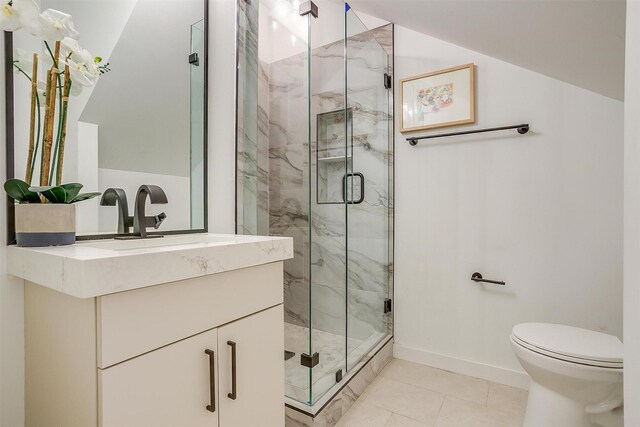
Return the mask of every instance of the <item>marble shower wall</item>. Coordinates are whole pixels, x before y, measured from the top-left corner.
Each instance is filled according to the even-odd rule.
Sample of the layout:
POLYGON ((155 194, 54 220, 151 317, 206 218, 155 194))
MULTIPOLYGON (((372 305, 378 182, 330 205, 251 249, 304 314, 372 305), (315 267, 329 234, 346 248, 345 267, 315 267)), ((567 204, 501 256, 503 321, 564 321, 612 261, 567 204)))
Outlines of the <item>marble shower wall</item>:
POLYGON ((285 321, 300 326, 309 327, 309 270, 308 266, 309 254, 309 210, 308 149, 308 84, 304 78, 307 74, 307 54, 300 54, 269 64, 269 200, 270 234, 277 236, 288 236, 294 239, 294 258, 286 261, 284 267, 285 281, 284 285, 285 313, 285 321))
POLYGON ((317 115, 344 109, 344 43, 337 42, 312 51, 312 120, 308 119, 308 64, 306 52, 268 64, 260 60, 253 61, 245 58, 257 58, 257 12, 252 4, 239 1, 247 16, 240 24, 239 47, 249 53, 239 65, 245 82, 239 89, 238 127, 238 232, 244 234, 264 234, 293 237, 295 258, 285 261, 285 321, 296 325, 320 330, 344 336, 348 325, 350 337, 363 341, 375 333, 391 333, 390 316, 382 316, 383 300, 389 292, 391 271, 390 232, 392 209, 392 141, 391 134, 392 122, 390 97, 382 82, 382 73, 391 71, 392 29, 390 25, 350 37, 348 41, 349 106, 353 112, 353 159, 349 169, 365 175, 365 203, 348 206, 349 224, 345 225, 345 204, 317 204, 317 184, 333 173, 334 182, 341 182, 345 164, 317 169, 317 115), (345 284, 347 249, 349 266, 348 288, 345 284), (309 131, 312 136, 312 154, 310 160, 308 147, 309 131), (257 87, 257 94, 251 92, 251 87, 257 87))
MULTIPOLYGON (((387 333, 389 316, 383 316, 383 303, 389 292, 390 255, 389 250, 389 222, 391 205, 390 190, 392 141, 390 134, 392 119, 389 101, 390 93, 382 84, 383 73, 391 71, 388 52, 381 48, 379 40, 390 40, 391 25, 376 30, 363 32, 349 38, 347 44, 347 107, 352 111, 353 145, 348 151, 352 154, 351 172, 360 173, 365 177, 365 199, 363 204, 348 205, 348 221, 345 228, 344 205, 314 205, 312 212, 312 304, 313 326, 336 333, 345 334, 345 299, 347 304, 346 319, 348 337, 364 340, 378 332, 387 333), (348 286, 344 285, 345 253, 348 253, 348 286)), ((338 43, 314 51, 314 70, 318 76, 314 81, 312 107, 313 115, 344 108, 343 72, 344 68, 344 44, 338 43), (325 79, 324 75, 333 76, 325 79)), ((312 131, 314 150, 323 146, 314 140, 317 133, 315 127, 312 131)), ((358 197, 359 189, 355 189, 353 199, 358 197)), ((316 165, 311 165, 314 177, 316 165)), ((353 184, 359 188, 357 179, 353 184)), ((350 355, 353 349, 347 348, 350 355)))
MULTIPOLYGON (((317 204, 318 179, 322 182, 332 170, 316 161, 317 140, 317 115, 344 109, 344 44, 339 42, 312 51, 312 119, 309 124, 307 117, 308 88, 306 84, 307 58, 302 54, 272 63, 269 68, 269 141, 270 147, 269 192, 270 234, 293 237, 296 257, 285 264, 285 321, 307 327, 311 316, 313 328, 345 336, 347 322, 350 337, 364 340, 375 332, 389 333, 388 320, 382 316, 383 299, 387 297, 390 271, 389 230, 391 207, 390 189, 392 153, 390 134, 392 119, 388 93, 382 83, 382 73, 391 71, 388 54, 392 48, 392 26, 388 25, 350 38, 348 43, 349 105, 353 112, 353 172, 361 172, 365 177, 365 203, 349 206, 348 229, 345 225, 345 204, 317 204), (312 137, 311 178, 309 183, 308 128, 310 124, 312 137), (349 287, 345 286, 347 246, 349 255, 349 287), (309 304, 309 257, 311 265, 311 308, 309 304), (311 225, 309 221, 309 191, 311 191, 311 225), (388 51, 380 49, 380 42, 388 51)), ((342 161, 332 169, 341 178, 345 171, 342 161)), ((338 130, 337 139, 343 138, 345 133, 338 130)), ((332 154, 344 155, 344 148, 332 154)))
POLYGON ((269 235, 268 193, 269 192, 268 123, 269 110, 268 64, 258 58, 258 2, 247 2, 240 0, 238 4, 238 52, 238 72, 242 74, 238 80, 237 131, 237 198, 237 234, 269 235))

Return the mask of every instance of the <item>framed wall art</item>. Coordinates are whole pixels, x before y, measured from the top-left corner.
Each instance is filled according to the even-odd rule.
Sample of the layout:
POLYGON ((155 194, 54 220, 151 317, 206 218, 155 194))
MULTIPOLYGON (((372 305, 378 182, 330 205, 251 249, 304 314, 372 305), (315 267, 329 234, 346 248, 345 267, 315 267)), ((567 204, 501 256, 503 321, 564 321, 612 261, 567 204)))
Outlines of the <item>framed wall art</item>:
POLYGON ((401 132, 410 132, 459 125, 475 123, 475 99, 474 64, 467 64, 450 68, 408 78, 400 80, 402 109, 401 132))

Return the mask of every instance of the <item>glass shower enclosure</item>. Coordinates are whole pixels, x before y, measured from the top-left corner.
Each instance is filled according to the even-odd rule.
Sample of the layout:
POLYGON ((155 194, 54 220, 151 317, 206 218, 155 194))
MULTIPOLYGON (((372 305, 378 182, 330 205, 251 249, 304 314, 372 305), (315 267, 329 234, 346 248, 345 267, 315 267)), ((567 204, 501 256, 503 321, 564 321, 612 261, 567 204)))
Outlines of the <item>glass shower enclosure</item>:
POLYGON ((293 237, 295 257, 284 266, 286 395, 299 402, 313 405, 356 367, 374 348, 392 335, 392 317, 389 309, 392 284, 393 165, 392 46, 392 26, 368 29, 346 2, 332 0, 317 0, 301 4, 295 0, 264 0, 248 2, 239 0, 238 33, 237 230, 241 234, 262 234, 293 237))

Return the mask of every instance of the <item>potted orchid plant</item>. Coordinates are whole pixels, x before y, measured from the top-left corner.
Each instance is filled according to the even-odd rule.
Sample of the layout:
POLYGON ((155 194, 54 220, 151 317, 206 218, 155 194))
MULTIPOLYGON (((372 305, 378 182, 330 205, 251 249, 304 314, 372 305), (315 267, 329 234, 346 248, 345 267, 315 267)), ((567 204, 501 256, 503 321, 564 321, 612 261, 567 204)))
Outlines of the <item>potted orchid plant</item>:
POLYGON ((95 197, 101 193, 80 193, 82 183, 62 183, 68 109, 70 96, 79 94, 83 87, 93 86, 101 75, 109 71, 109 64, 101 65, 102 59, 92 55, 78 44, 79 33, 75 30, 71 15, 50 8, 42 12, 33 0, 0 0, 0 29, 13 32, 21 29, 40 39, 44 47, 43 59, 37 54, 16 49, 13 62, 14 71, 31 81, 29 135, 27 157, 24 179, 9 179, 4 183, 5 192, 16 201, 16 237, 18 246, 44 246, 70 244, 75 242, 75 203, 95 197), (43 64, 46 72, 42 81, 39 76, 39 67, 43 64), (33 185, 35 170, 38 170, 37 185, 33 185))

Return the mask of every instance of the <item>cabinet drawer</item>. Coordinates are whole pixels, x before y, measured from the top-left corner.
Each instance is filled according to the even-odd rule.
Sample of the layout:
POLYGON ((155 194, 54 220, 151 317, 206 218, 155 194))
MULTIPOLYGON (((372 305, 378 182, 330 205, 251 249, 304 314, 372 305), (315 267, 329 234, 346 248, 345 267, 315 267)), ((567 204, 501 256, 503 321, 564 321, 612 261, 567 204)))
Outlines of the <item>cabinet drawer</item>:
POLYGON ((238 270, 104 296, 97 299, 98 367, 105 368, 128 359, 243 317, 283 302, 283 268, 282 261, 250 268, 238 270))
POLYGON ((209 411, 207 407, 217 395, 217 371, 211 376, 210 365, 213 357, 214 367, 218 360, 217 339, 217 330, 214 329, 104 370, 98 369, 98 377, 99 427, 141 427, 145 426, 162 427, 186 426, 193 427, 214 427, 218 425, 219 408, 218 401, 209 411), (212 379, 214 395, 211 394, 212 379))

